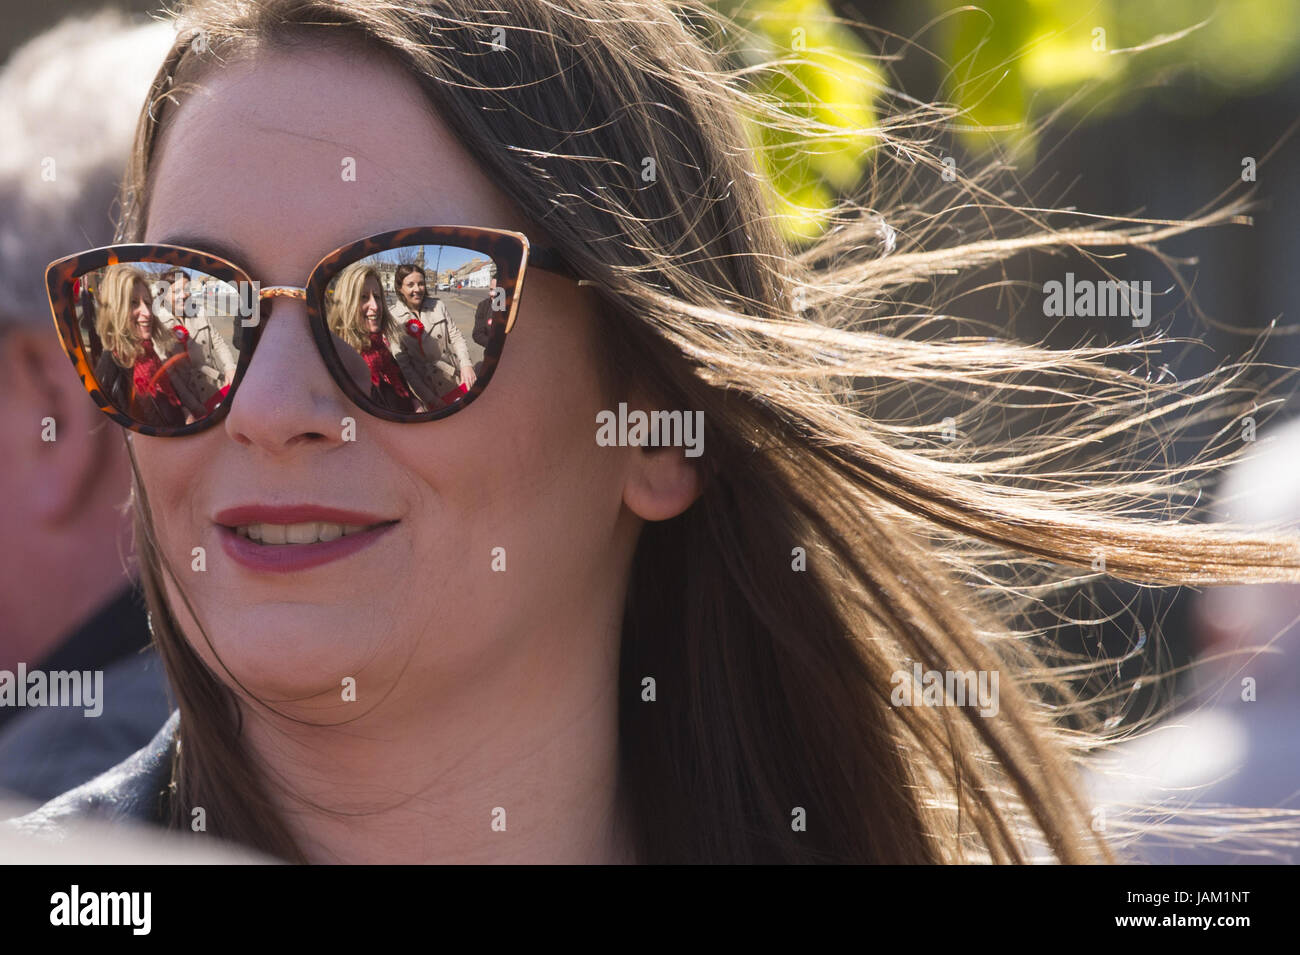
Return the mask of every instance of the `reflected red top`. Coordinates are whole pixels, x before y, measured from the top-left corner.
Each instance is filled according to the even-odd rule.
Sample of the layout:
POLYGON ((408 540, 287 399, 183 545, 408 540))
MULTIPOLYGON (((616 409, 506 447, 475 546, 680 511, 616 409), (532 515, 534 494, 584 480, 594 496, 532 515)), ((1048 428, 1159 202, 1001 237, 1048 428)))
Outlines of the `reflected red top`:
POLYGON ((137 360, 133 367, 133 381, 137 393, 157 397, 160 393, 175 406, 180 407, 182 403, 167 376, 159 373, 162 367, 162 362, 151 346, 146 345, 144 356, 137 360))
POLYGON ((361 352, 370 369, 372 386, 379 386, 382 381, 386 381, 400 397, 413 398, 405 383, 400 369, 388 348, 380 331, 369 334, 370 346, 361 352))

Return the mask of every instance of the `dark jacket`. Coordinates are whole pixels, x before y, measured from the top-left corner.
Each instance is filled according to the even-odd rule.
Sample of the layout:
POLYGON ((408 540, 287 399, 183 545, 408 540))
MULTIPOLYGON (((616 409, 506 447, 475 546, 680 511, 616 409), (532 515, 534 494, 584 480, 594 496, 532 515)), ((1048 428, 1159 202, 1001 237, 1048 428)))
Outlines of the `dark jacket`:
POLYGON ((492 308, 492 298, 490 295, 477 303, 472 338, 475 343, 486 349, 490 343, 494 316, 492 308))
MULTIPOLYGON (((185 410, 172 404, 167 400, 144 394, 136 394, 132 380, 132 371, 123 368, 114 361, 112 355, 106 350, 101 355, 94 369, 94 374, 102 390, 113 405, 123 413, 132 414, 151 425, 175 427, 183 426, 186 422, 185 410)), ((169 378, 175 386, 175 376, 169 378)))
POLYGON ((91 819, 113 822, 131 821, 164 825, 164 797, 169 786, 180 718, 180 712, 175 710, 149 744, 116 766, 92 780, 61 795, 28 814, 11 819, 5 824, 32 835, 58 837, 65 834, 69 825, 91 819))
POLYGON ((134 587, 129 584, 82 622, 31 669, 46 671, 101 671, 103 678, 99 715, 87 719, 83 707, 51 706, 32 708, 0 708, 0 798, 8 794, 39 805, 90 780, 124 760, 150 741, 172 711, 164 669, 156 652, 149 647, 149 624, 142 598, 134 587))
POLYGON ((132 654, 103 669, 104 712, 97 718, 86 719, 81 708, 59 708, 30 709, 0 732, 0 795, 7 793, 39 803, 52 799, 116 766, 147 743, 170 714, 165 677, 158 654, 153 650, 132 654))

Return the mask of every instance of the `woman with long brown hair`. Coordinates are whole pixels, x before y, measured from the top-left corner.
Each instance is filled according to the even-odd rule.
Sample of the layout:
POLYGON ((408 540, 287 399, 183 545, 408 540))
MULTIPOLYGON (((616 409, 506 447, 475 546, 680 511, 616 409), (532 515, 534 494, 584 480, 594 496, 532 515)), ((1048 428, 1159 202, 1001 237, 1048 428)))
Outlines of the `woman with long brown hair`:
MULTIPOLYGON (((1076 765, 1102 738, 1101 717, 1074 690, 1083 666, 1026 623, 1025 604, 1103 562, 1107 573, 1161 584, 1300 579, 1297 538, 1169 522, 1187 474, 1110 462, 1108 440, 1145 431, 1225 396, 1224 381, 1155 382, 1110 360, 1141 358, 1139 345, 1057 351, 997 339, 934 338, 888 305, 898 289, 1039 247, 1142 247, 1188 226, 1052 229, 1033 216, 1019 235, 926 251, 915 234, 846 198, 824 237, 796 253, 780 237, 739 116, 746 111, 817 144, 843 134, 785 118, 708 48, 722 34, 706 5, 603 0, 416 3, 357 0, 196 0, 151 95, 123 195, 122 252, 164 261, 195 254, 221 280, 260 280, 263 311, 243 329, 236 383, 210 420, 186 429, 149 429, 121 414, 135 466, 136 540, 156 638, 180 711, 115 786, 133 787, 135 814, 187 831, 201 813, 207 832, 298 861, 1026 861, 1037 847, 1063 863, 1114 858, 1076 781, 1076 765), (324 289, 342 267, 389 248, 459 243, 492 258, 505 304, 474 388, 451 408, 401 416, 377 407, 351 382, 321 317, 324 289), (1020 406, 1051 419, 1025 431, 997 430, 1020 406), (354 144, 384 141, 396 125, 406 148, 373 154, 354 144), (883 410, 902 394, 916 411, 906 420, 883 410), (691 421, 703 421, 697 455, 682 440, 691 421), (651 185, 637 175, 647 155, 660 172, 651 185), (208 554, 204 573, 190 571, 195 546, 208 554)), ((76 791, 26 819, 29 828, 53 828, 95 801, 76 791)), ((56 317, 76 275, 94 256, 52 265, 56 317)), ((916 145, 907 158, 944 168, 916 145)))
POLYGON ((409 263, 403 263, 394 270, 395 299, 393 307, 394 321, 408 334, 401 339, 399 359, 418 393, 428 407, 439 407, 453 402, 473 385, 475 375, 471 358, 463 337, 442 301, 427 296, 427 281, 424 269, 409 263))

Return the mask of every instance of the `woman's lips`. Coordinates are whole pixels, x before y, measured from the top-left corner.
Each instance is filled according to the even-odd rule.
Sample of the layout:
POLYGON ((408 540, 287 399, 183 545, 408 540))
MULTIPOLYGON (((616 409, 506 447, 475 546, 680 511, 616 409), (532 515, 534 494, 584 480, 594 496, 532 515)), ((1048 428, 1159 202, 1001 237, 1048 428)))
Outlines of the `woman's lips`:
POLYGON ((365 513, 305 505, 277 507, 253 505, 226 509, 214 516, 224 552, 239 565, 253 571, 279 573, 307 570, 353 554, 373 544, 399 522, 365 513), (302 525, 315 524, 320 534, 307 535, 333 538, 309 543, 264 543, 254 538, 259 537, 274 541, 301 539, 302 525), (336 537, 332 528, 318 525, 342 525, 350 530, 336 537), (299 526, 285 534, 290 524, 299 526))

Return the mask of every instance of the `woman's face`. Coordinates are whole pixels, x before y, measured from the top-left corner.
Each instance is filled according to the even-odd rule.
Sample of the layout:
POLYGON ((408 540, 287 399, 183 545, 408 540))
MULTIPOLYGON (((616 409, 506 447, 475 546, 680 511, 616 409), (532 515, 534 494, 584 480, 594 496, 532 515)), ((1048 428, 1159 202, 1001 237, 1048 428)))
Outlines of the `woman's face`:
POLYGON ((130 302, 130 316, 135 325, 138 336, 141 341, 147 341, 151 339, 153 318, 152 309, 152 302, 147 283, 143 280, 137 278, 133 284, 130 302))
POLYGON ((363 329, 369 334, 377 333, 381 330, 382 302, 382 289, 378 280, 374 275, 368 275, 363 282, 359 307, 359 315, 363 329))
POLYGON ((424 299, 426 291, 425 277, 420 271, 414 271, 405 276, 402 282, 400 292, 405 302, 414 310, 418 310, 424 299))
MULTIPOLYGON (((586 288, 533 269, 511 339, 491 384, 478 400, 451 418, 424 424, 391 423, 365 414, 338 389, 313 343, 303 302, 279 297, 224 422, 185 439, 131 435, 163 555, 170 562, 223 663, 256 695, 300 715, 331 706, 417 707, 465 699, 488 683, 508 681, 515 700, 560 690, 537 675, 608 660, 617 648, 586 646, 582 634, 615 632, 639 521, 622 505, 626 475, 641 449, 598 446, 595 416, 606 406, 595 377, 595 312, 586 288), (362 547, 317 564, 279 572, 239 561, 232 553, 233 523, 270 540, 338 534, 331 522, 369 527, 362 547), (355 680, 356 704, 340 702, 347 679, 355 680), (196 548, 203 548, 206 569, 196 571, 196 548)), ((546 241, 430 111, 413 80, 382 59, 327 47, 304 54, 267 48, 254 62, 234 61, 207 74, 203 93, 185 100, 158 144, 144 241, 207 249, 239 263, 261 284, 303 285, 321 256, 361 236, 446 221, 525 231, 535 242, 546 241), (403 149, 376 149, 396 126, 410 132, 403 149), (358 175, 340 175, 353 162, 358 175)), ((170 607, 195 651, 223 676, 169 575, 164 574, 170 607)), ((267 563, 306 543, 260 544, 267 563)), ((417 273, 402 284, 404 296, 424 283, 417 273)))

